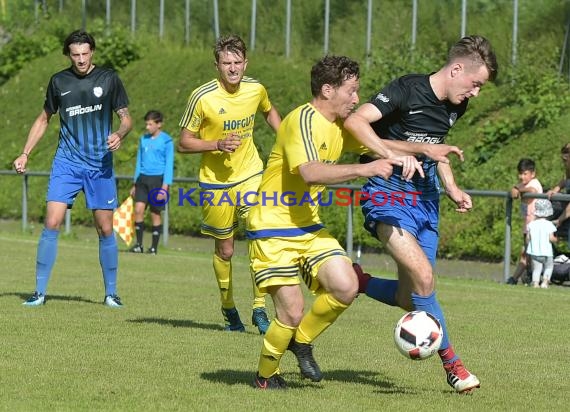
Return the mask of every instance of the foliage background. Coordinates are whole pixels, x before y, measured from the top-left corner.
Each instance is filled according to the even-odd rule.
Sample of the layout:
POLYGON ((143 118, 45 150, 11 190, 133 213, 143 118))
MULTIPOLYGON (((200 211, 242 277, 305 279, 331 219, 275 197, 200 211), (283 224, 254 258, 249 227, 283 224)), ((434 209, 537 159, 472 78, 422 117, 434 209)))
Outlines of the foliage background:
MULTIPOLYGON (((464 164, 453 160, 457 183, 465 189, 508 190, 516 181, 516 164, 521 157, 530 157, 537 161, 539 178, 545 187, 553 186, 563 176, 558 150, 568 139, 570 93, 567 80, 557 75, 570 3, 553 0, 520 1, 517 64, 512 67, 512 1, 470 0, 468 4, 468 32, 484 35, 493 41, 499 59, 500 73, 497 83, 484 86, 481 96, 472 101, 467 113, 451 132, 447 141, 461 147, 467 155, 464 164)), ((133 35, 130 31, 129 1, 113 1, 111 27, 104 24, 105 0, 87 2, 88 8, 86 29, 95 34, 98 41, 96 62, 114 67, 119 70, 131 99, 130 110, 135 120, 135 128, 114 159, 118 175, 131 175, 134 169, 137 138, 145 130, 142 117, 147 110, 156 107, 166 114, 165 128, 175 139, 178 135, 178 121, 192 89, 215 76, 211 47, 215 39, 212 27, 212 1, 191 1, 190 45, 184 45, 184 2, 166 2, 164 38, 158 39, 158 1, 137 0, 137 32, 133 35)), ((348 54, 362 62, 361 97, 363 102, 392 78, 410 72, 431 72, 441 65, 448 49, 459 37, 461 0, 419 2, 418 40, 411 53, 411 1, 403 0, 375 1, 371 56, 365 56, 366 0, 331 0, 330 54, 348 54)), ((47 1, 47 12, 40 10, 36 21, 31 1, 5 0, 0 22, 0 122, 3 131, 0 135, 0 169, 10 169, 12 161, 20 152, 31 124, 41 109, 49 76, 69 64, 60 51, 63 38, 81 23, 80 2, 66 1, 63 12, 58 12, 58 0, 47 1)), ((290 58, 284 56, 285 1, 258 0, 256 48, 249 53, 248 74, 265 84, 275 105, 283 115, 309 99, 309 68, 323 53, 323 1, 305 2, 293 1, 293 24, 290 58)), ((504 200, 475 198, 475 210, 467 215, 457 215, 449 201, 443 199, 440 251, 442 257, 499 260, 502 256, 504 232, 504 200)), ((220 0, 220 32, 237 32, 249 43, 251 2, 247 0, 220 0)), ((0 188, 0 216, 14 219, 20 216, 21 183, 19 178, 2 176, 0 188)), ((30 171, 48 171, 57 144, 58 120, 54 118, 48 131, 30 157, 30 171)), ((192 207, 172 207, 170 220, 172 232, 196 235, 199 229, 200 210, 192 207)), ((43 220, 46 178, 31 178, 30 217, 43 220)), ((343 242, 345 237, 346 209, 330 207, 323 211, 324 219, 333 233, 343 242)), ((199 157, 176 154, 175 177, 197 177, 199 157)), ((259 116, 256 127, 256 141, 264 159, 268 156, 274 136, 259 116)), ((357 212, 354 228, 355 240, 370 248, 382 247, 362 229, 362 218, 357 212)), ((79 198, 73 213, 73 222, 90 224, 92 218, 79 198)), ((513 258, 519 250, 521 237, 514 235, 513 258)), ((130 183, 122 182, 119 189, 125 197, 130 183)), ((522 222, 517 215, 512 225, 517 232, 522 222)))

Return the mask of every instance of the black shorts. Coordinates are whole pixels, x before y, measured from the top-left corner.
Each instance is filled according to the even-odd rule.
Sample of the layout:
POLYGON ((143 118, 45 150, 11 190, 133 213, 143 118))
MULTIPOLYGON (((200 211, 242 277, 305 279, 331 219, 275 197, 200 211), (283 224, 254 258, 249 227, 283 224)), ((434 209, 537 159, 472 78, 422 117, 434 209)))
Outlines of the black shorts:
MULTIPOLYGON (((135 194, 134 198, 135 202, 141 202, 147 204, 149 203, 149 194, 154 193, 153 199, 156 198, 156 193, 152 190, 161 189, 162 187, 163 179, 163 175, 150 176, 148 175, 140 174, 135 184, 135 194)), ((155 212, 159 212, 164 210, 164 206, 159 206, 150 201, 150 207, 151 211, 155 212)))

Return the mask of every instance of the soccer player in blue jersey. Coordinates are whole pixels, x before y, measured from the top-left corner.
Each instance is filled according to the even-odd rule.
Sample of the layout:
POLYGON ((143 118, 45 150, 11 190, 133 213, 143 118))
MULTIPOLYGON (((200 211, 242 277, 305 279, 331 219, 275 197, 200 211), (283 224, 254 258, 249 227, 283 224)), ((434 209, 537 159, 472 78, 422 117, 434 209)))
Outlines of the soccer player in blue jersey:
MULTIPOLYGON (((243 332, 245 329, 234 303, 232 280, 233 275, 231 259, 234 253, 234 233, 237 228, 238 218, 246 218, 249 209, 248 204, 237 200, 241 194, 258 191, 263 165, 253 139, 254 121, 257 111, 261 111, 267 123, 276 132, 281 122, 280 115, 270 101, 265 87, 257 80, 244 76, 247 65, 246 45, 238 35, 219 37, 214 47, 215 66, 218 72, 218 77, 196 88, 189 97, 187 106, 180 122, 181 131, 178 150, 183 153, 201 153, 199 187, 214 195, 211 203, 205 202, 202 206, 202 219, 201 232, 214 238, 213 268, 220 294, 221 308, 225 323, 225 330, 243 332)), ((268 329, 269 323, 265 307, 265 294, 259 292, 254 283, 254 292, 252 321, 262 335, 268 329)))
MULTIPOLYGON (((472 207, 471 197, 457 186, 449 162, 436 162, 433 158, 421 156, 425 178, 417 174, 409 181, 403 179, 398 167, 388 180, 371 177, 362 189, 370 197, 377 192, 421 192, 415 205, 406 199, 400 203, 380 205, 371 199, 364 201, 362 207, 365 218, 365 227, 384 244, 387 250, 395 260, 398 268, 398 280, 376 278, 364 273, 359 265, 354 265, 359 278, 359 292, 389 305, 398 306, 406 310, 424 310, 434 315, 440 321, 444 334, 439 354, 449 383, 458 393, 469 392, 480 386, 479 380, 466 369, 451 345, 444 316, 435 294, 434 270, 438 241, 440 177, 447 195, 457 206, 456 211, 462 213, 470 211, 472 207)), ((392 148, 394 144, 425 143, 441 147, 449 130, 465 112, 470 98, 478 95, 483 85, 496 77, 498 69, 496 57, 488 40, 480 36, 467 36, 450 48, 446 64, 435 73, 423 75, 407 75, 392 81, 346 120, 344 125, 358 140, 369 147, 374 147, 374 141, 382 141, 392 148)))
POLYGON ((162 226, 161 211, 164 210, 164 205, 168 191, 173 179, 174 155, 174 148, 171 136, 162 130, 163 116, 161 112, 152 110, 146 113, 144 117, 147 133, 140 137, 134 179, 134 184, 130 193, 135 199, 135 208, 134 212, 135 222, 135 229, 137 242, 129 251, 136 253, 143 253, 144 214, 147 204, 149 204, 152 226, 152 243, 147 253, 156 255, 162 226))
POLYGON ((36 306, 45 304, 48 283, 57 253, 59 232, 67 209, 72 207, 75 198, 81 190, 85 194, 87 208, 92 210, 95 225, 99 238, 99 259, 103 275, 105 290, 104 304, 110 307, 121 307, 122 303, 116 291, 116 284, 118 264, 118 251, 113 229, 113 209, 117 207, 117 194, 113 165, 112 152, 117 150, 132 127, 131 119, 128 109, 128 97, 120 79, 114 70, 95 66, 92 61, 95 48, 95 40, 89 33, 77 29, 64 40, 63 53, 70 58, 71 67, 54 74, 49 81, 43 109, 32 125, 21 155, 16 158, 13 164, 18 173, 25 173, 28 160, 32 151, 43 136, 53 115, 59 112, 60 122, 59 142, 54 158, 47 193, 47 208, 44 226, 38 245, 36 267, 36 291, 23 305, 36 306), (112 127, 113 112, 119 117, 120 125, 115 131, 112 127))

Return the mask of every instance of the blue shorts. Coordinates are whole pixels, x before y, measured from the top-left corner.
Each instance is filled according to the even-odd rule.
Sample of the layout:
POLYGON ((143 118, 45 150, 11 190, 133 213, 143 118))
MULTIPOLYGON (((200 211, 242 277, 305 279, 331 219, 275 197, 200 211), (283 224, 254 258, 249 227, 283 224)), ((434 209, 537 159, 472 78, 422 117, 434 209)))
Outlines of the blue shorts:
POLYGON ((118 206, 116 182, 113 169, 109 168, 100 170, 91 170, 84 167, 66 163, 56 159, 53 163, 48 186, 47 196, 46 200, 65 203, 71 208, 78 193, 83 190, 86 201, 86 207, 91 210, 110 210, 114 209, 118 206))
MULTIPOLYGON (((410 195, 405 198, 387 202, 381 205, 376 201, 369 199, 362 203, 362 210, 365 220, 364 226, 373 236, 377 238, 376 228, 378 223, 382 223, 403 229, 413 235, 431 263, 434 267, 436 258, 439 234, 438 230, 439 212, 439 199, 435 200, 428 200, 412 199, 410 195)), ((373 189, 364 187, 363 192, 372 190, 373 189)))

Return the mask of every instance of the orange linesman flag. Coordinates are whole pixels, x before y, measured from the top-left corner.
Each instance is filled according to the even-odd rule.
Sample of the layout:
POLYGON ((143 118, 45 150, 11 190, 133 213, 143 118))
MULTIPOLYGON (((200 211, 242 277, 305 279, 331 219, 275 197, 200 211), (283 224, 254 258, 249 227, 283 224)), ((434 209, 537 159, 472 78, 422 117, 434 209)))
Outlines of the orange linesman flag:
POLYGON ((134 231, 134 204, 133 199, 130 195, 120 206, 113 214, 113 229, 119 236, 129 247, 132 242, 134 231))

